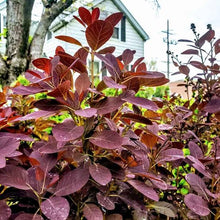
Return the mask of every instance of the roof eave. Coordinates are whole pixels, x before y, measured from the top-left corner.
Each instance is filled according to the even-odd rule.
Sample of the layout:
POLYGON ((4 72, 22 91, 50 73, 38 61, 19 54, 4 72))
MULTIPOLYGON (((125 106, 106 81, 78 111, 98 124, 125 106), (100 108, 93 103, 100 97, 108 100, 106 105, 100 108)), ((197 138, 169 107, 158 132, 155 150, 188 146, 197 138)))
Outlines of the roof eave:
POLYGON ((138 33, 145 42, 147 39, 148 41, 149 37, 148 35, 140 25, 133 16, 128 10, 123 3, 119 0, 112 0, 117 7, 118 7, 120 11, 125 12, 123 13, 127 16, 126 17, 133 27, 138 33))

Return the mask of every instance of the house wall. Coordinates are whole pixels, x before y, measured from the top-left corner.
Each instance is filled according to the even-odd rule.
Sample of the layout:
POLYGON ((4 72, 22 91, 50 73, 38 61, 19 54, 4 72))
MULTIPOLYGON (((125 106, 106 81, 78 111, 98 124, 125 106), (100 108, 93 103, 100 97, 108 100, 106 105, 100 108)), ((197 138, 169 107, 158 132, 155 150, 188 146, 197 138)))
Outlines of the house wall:
MULTIPOLYGON (((74 54, 77 49, 79 49, 79 46, 74 45, 55 39, 54 37, 58 35, 64 35, 71 36, 77 39, 78 40, 85 46, 87 45, 86 39, 85 39, 83 31, 84 31, 84 27, 78 22, 76 20, 72 19, 69 23, 58 30, 52 33, 52 35, 53 35, 51 39, 45 41, 44 50, 45 55, 48 56, 53 56, 54 54, 55 49, 58 45, 63 47, 66 51, 66 52, 70 54, 74 54)), ((126 18, 126 41, 124 42, 119 39, 112 38, 103 46, 115 46, 116 48, 114 55, 120 55, 124 50, 128 48, 132 50, 136 50, 135 59, 139 58, 144 56, 144 41, 128 21, 126 18)), ((110 14, 114 13, 119 11, 119 9, 113 4, 111 0, 107 0, 103 2, 101 3, 103 4, 96 6, 99 7, 101 11, 107 11, 109 15, 110 14)), ((119 24, 119 30, 121 24, 119 24)), ((119 35, 120 37, 120 32, 119 35)))

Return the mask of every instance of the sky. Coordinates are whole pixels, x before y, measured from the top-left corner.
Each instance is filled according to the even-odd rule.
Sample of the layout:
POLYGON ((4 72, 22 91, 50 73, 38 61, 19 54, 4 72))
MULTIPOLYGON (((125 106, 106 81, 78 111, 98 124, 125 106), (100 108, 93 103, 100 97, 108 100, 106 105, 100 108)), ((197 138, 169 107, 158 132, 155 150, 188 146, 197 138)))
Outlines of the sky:
MULTIPOLYGON (((153 0, 121 0, 127 8, 141 25, 145 31, 146 31, 150 38, 145 44, 145 57, 147 62, 150 62, 152 60, 156 61, 158 71, 165 72, 167 68, 167 64, 166 43, 163 42, 163 38, 167 35, 161 31, 167 31, 167 20, 169 20, 170 34, 171 32, 170 39, 174 42, 180 39, 189 39, 193 40, 194 38, 193 34, 190 28, 191 23, 195 23, 198 32, 204 34, 207 30, 207 24, 212 24, 212 26, 215 31, 217 40, 220 36, 220 0, 158 0, 160 7, 159 9, 156 9, 154 3, 153 5, 153 0)), ((175 45, 170 45, 170 51, 174 51, 174 54, 179 54, 183 51, 187 49, 183 43, 179 43, 175 45)), ((170 68, 171 72, 177 71, 171 63, 170 68)), ((177 76, 171 78, 171 80, 175 80, 177 76)), ((181 56, 187 56, 186 54, 181 56)))

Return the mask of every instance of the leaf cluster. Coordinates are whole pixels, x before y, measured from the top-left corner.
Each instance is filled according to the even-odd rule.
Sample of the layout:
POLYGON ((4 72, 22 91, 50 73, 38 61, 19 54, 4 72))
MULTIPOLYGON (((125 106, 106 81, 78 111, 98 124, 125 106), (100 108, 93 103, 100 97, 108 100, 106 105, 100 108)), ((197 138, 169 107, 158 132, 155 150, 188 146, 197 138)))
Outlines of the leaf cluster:
MULTIPOLYGON (((135 51, 127 49, 117 58, 113 54, 115 47, 103 47, 112 35, 114 26, 123 18, 121 13, 112 14, 104 20, 99 20, 99 8, 94 8, 91 12, 81 7, 79 11, 79 17, 74 17, 85 27, 85 36, 89 45, 84 46, 75 38, 68 36, 56 36, 61 40, 78 45, 79 49, 74 55, 68 54, 62 47, 57 47, 54 58, 39 58, 32 62, 38 70, 28 70, 24 75, 30 83, 25 86, 18 83, 13 87, 4 89, 0 94, 0 182, 1 186, 0 201, 0 214, 3 219, 86 219, 91 220, 114 219, 118 220, 125 219, 183 218, 206 217, 219 213, 219 154, 220 150, 219 129, 219 110, 214 100, 218 99, 218 92, 198 101, 197 99, 184 101, 175 96, 165 99, 155 98, 151 100, 137 96, 138 91, 144 86, 159 86, 169 82, 162 73, 154 71, 148 71, 142 57, 133 61, 135 51), (108 74, 96 87, 94 83, 93 64, 87 68, 88 58, 94 63, 94 57, 101 60, 105 65, 108 74), (106 95, 104 91, 110 88, 115 92, 111 95, 106 95), (132 70, 127 68, 132 63, 132 70), (36 94, 42 94, 36 99, 36 94)), ((218 80, 213 87, 219 91, 218 80)), ((208 73, 213 70, 207 67, 208 73)))

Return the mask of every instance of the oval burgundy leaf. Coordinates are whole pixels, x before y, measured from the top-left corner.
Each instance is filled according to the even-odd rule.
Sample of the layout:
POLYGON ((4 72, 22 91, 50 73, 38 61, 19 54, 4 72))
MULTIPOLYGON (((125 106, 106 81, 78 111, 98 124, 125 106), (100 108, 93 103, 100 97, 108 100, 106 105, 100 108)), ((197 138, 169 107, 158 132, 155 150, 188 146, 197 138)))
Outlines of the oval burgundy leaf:
POLYGON ((111 37, 113 33, 113 27, 109 22, 101 21, 103 20, 98 20, 96 21, 87 27, 86 32, 86 38, 89 45, 94 51, 98 49, 108 41, 111 37))
POLYGON ((96 194, 96 196, 97 200, 100 205, 108 210, 113 210, 115 209, 115 205, 114 203, 110 198, 110 197, 104 195, 100 192, 96 194))
POLYGON ((114 149, 121 148, 122 142, 123 144, 123 139, 117 132, 109 130, 104 130, 100 132, 96 132, 90 139, 90 142, 102 148, 109 149, 114 149))
POLYGON ((100 209, 99 208, 99 207, 94 204, 85 204, 85 205, 83 209, 83 213, 84 217, 88 220, 103 220, 103 215, 100 209))
POLYGON ((145 196, 155 201, 159 201, 159 197, 155 190, 153 188, 149 187, 144 183, 138 180, 128 180, 127 182, 134 187, 134 188, 145 196))
POLYGON ((51 60, 47 58, 38 58, 32 61, 33 65, 39 69, 43 70, 44 71, 48 74, 50 74, 51 68, 51 60))
POLYGON ((127 49, 123 51, 122 55, 122 59, 125 65, 128 65, 133 59, 135 52, 135 51, 128 49, 127 49))
POLYGON ((76 126, 72 119, 68 119, 61 123, 56 125, 53 129, 53 135, 57 141, 67 141, 74 140, 82 136, 83 132, 84 132, 84 128, 81 126, 76 126))
POLYGON ((106 185, 111 181, 112 177, 112 175, 110 171, 107 167, 100 165, 102 164, 94 163, 96 164, 92 164, 89 166, 89 170, 90 174, 95 181, 102 185, 106 185))
POLYGON ((97 53, 100 54, 113 53, 114 52, 116 48, 114 46, 110 46, 108 47, 107 47, 98 51, 97 53))
POLYGON ((14 219, 17 220, 43 220, 43 217, 39 216, 41 215, 33 214, 24 213, 22 214, 21 214, 14 219))
POLYGON ((11 215, 11 211, 10 207, 6 204, 6 201, 2 200, 0 202, 0 219, 3 220, 9 219, 9 218, 11 215))
POLYGON ((122 19, 123 15, 123 13, 122 12, 119 12, 112 14, 105 19, 105 21, 109 22, 113 27, 118 24, 118 22, 122 19))
POLYGON ((104 78, 103 76, 103 80, 106 85, 110 88, 122 89, 125 88, 127 87, 124 85, 122 85, 117 83, 110 77, 105 76, 104 78))
POLYGON ((203 158, 203 153, 201 149, 195 142, 191 141, 190 141, 188 145, 190 151, 190 155, 191 155, 196 158, 199 159, 199 158, 203 158))
POLYGON ((7 165, 7 166, 1 169, 0 170, 0 184, 7 186, 9 186, 24 190, 29 190, 29 187, 27 186, 28 180, 28 174, 26 170, 20 167, 12 165, 7 165))
POLYGON ((184 201, 186 205, 190 210, 194 212, 200 216, 205 216, 209 215, 210 211, 208 207, 208 205, 206 201, 201 197, 191 193, 187 194, 184 198, 184 201))
POLYGON ((89 173, 88 169, 76 168, 78 169, 76 169, 65 174, 58 183, 58 184, 55 191, 55 195, 58 196, 63 196, 71 194, 79 190, 88 182, 89 178, 89 173))
POLYGON ((75 114, 79 116, 88 118, 93 116, 96 115, 97 111, 97 109, 93 108, 86 108, 88 109, 83 109, 77 110, 76 109, 75 114))
POLYGON ((52 197, 42 202, 40 208, 41 206, 41 210, 44 215, 51 220, 55 220, 53 219, 59 220, 63 220, 67 219, 68 215, 69 215, 70 207, 68 202, 65 198, 61 197, 52 197))
POLYGON ((205 188, 206 189, 207 189, 206 185, 202 179, 202 178, 195 174, 191 173, 187 174, 185 177, 186 181, 190 184, 191 188, 195 191, 200 195, 202 196, 206 196, 205 188))
POLYGON ((85 24, 90 25, 92 22, 92 16, 89 10, 83 7, 80 7, 78 10, 79 15, 82 20, 85 24))
POLYGON ((190 64, 195 67, 202 70, 206 71, 207 69, 207 67, 202 63, 198 61, 190 61, 190 64))
POLYGON ((12 90, 14 94, 25 95, 30 95, 38 93, 44 92, 47 90, 45 89, 40 87, 30 86, 26 86, 20 85, 22 86, 18 86, 12 89, 12 90))
MULTIPOLYGON (((59 35, 60 36, 55 36, 55 38, 69 43, 79 45, 77 46, 82 46, 82 45, 79 41, 74 38, 69 36, 59 35)), ((64 50, 63 52, 65 52, 64 50)))
POLYGON ((198 50, 193 49, 189 49, 184 51, 180 54, 193 55, 198 55, 199 54, 198 50))
POLYGON ((141 107, 144 108, 154 111, 158 109, 158 106, 152 101, 145 98, 140 97, 136 97, 131 94, 130 95, 128 91, 127 93, 123 94, 122 95, 122 100, 123 100, 130 103, 141 107))
POLYGON ((190 70, 186 65, 183 65, 179 66, 179 71, 184 74, 187 75, 189 74, 190 70))
POLYGON ((123 220, 123 217, 119 214, 111 214, 110 216, 109 214, 106 218, 106 220, 123 220))
POLYGON ((91 15, 92 17, 92 23, 97 20, 98 20, 98 19, 100 15, 100 9, 98 8, 94 8, 92 11, 91 15))
POLYGON ((54 99, 43 99, 36 101, 34 104, 35 107, 41 109, 41 110, 50 111, 57 111, 63 109, 65 109, 65 106, 61 104, 61 103, 54 99))

